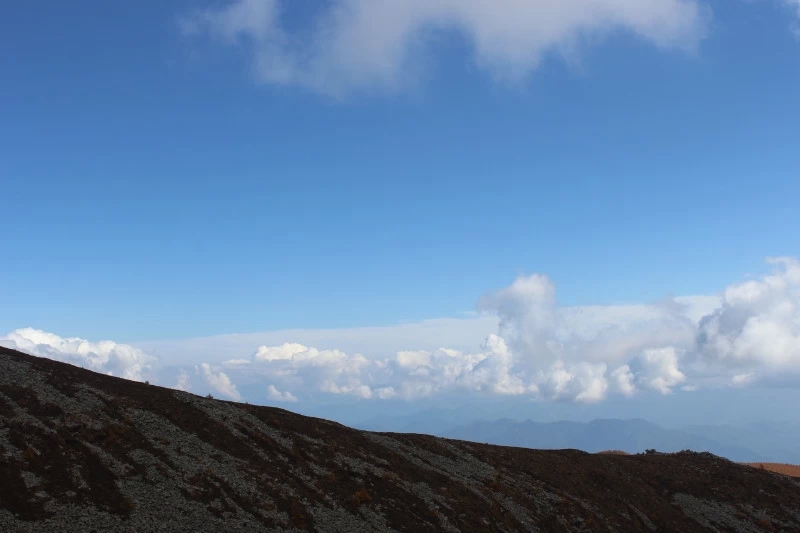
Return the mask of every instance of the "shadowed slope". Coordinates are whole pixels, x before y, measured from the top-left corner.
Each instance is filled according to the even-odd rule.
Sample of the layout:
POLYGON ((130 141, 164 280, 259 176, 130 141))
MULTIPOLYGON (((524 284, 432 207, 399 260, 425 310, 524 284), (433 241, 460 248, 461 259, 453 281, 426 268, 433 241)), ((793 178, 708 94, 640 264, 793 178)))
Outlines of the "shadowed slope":
POLYGON ((574 450, 544 451, 483 445, 426 436, 362 432, 328 421, 301 416, 279 409, 225 402, 103 375, 0 347, 0 524, 1 531, 150 531, 162 526, 169 531, 405 531, 707 531, 719 530, 764 531, 800 529, 800 481, 730 462, 708 454, 686 452, 672 455, 592 455, 574 450))

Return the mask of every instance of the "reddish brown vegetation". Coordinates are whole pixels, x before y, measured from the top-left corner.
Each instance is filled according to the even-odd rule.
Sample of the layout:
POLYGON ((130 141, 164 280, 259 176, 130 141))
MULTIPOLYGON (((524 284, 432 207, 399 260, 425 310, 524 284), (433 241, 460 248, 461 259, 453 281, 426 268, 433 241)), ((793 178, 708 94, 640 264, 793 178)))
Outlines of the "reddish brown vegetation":
POLYGON ((756 468, 773 472, 780 474, 797 478, 800 478, 800 465, 785 464, 779 463, 744 463, 750 466, 756 468))
POLYGON ((621 450, 607 450, 605 451, 597 452, 597 454, 602 455, 620 455, 625 456, 630 455, 629 453, 621 450))
POLYGON ((359 506, 366 503, 370 503, 372 500, 372 496, 365 488, 361 488, 354 493, 353 498, 353 503, 357 506, 359 506))
POLYGON ((308 523, 308 519, 306 515, 304 507, 297 500, 292 500, 290 507, 290 518, 292 526, 296 528, 305 529, 308 523))

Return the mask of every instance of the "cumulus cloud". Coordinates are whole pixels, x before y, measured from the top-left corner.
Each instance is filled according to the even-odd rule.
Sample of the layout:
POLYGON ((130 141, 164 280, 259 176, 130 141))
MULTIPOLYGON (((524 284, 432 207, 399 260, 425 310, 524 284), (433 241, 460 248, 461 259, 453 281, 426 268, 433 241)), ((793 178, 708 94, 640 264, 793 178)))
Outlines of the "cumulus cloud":
POLYGON ((615 394, 630 397, 646 390, 668 395, 677 389, 690 391, 709 384, 709 375, 719 384, 742 386, 755 382, 766 369, 800 368, 800 319, 797 288, 800 284, 800 266, 795 259, 768 260, 777 270, 759 279, 729 286, 719 297, 675 298, 647 305, 565 308, 558 306, 555 286, 546 275, 521 276, 507 287, 482 297, 478 309, 498 316, 496 333, 489 333, 478 351, 448 349, 424 350, 400 350, 382 358, 335 350, 321 350, 296 343, 259 347, 253 352, 247 375, 260 374, 282 390, 347 394, 366 399, 412 399, 463 392, 498 395, 524 395, 541 399, 593 403, 615 394))
POLYGON ((617 32, 624 32, 662 49, 692 50, 705 35, 711 10, 698 0, 542 0, 335 0, 319 5, 305 24, 286 24, 284 15, 292 6, 290 2, 278 0, 232 0, 222 6, 193 11, 179 21, 186 36, 207 35, 227 43, 244 45, 252 54, 255 75, 265 83, 303 86, 326 94, 340 95, 350 91, 374 88, 397 90, 414 83, 434 46, 450 36, 457 35, 467 43, 477 66, 499 78, 518 80, 531 73, 547 55, 569 53, 581 44, 617 32))
POLYGON ((232 382, 228 375, 223 372, 214 372, 209 364, 205 363, 199 365, 206 383, 212 388, 212 390, 225 397, 238 401, 242 399, 241 395, 238 390, 236 385, 232 382))
POLYGON ((125 344, 118 344, 112 341, 91 342, 78 337, 64 338, 54 334, 31 328, 23 328, 11 332, 2 341, 6 346, 35 355, 68 363, 111 375, 133 380, 142 381, 156 359, 141 350, 125 344))
POLYGON ((712 373, 717 373, 731 368, 741 374, 758 373, 772 374, 800 369, 800 261, 792 258, 772 258, 767 261, 776 268, 772 273, 760 279, 732 285, 724 290, 720 307, 700 321, 697 335, 696 358, 700 367, 712 373))
MULTIPOLYGON (((524 396, 537 399, 586 403, 598 402, 612 395, 631 397, 644 393, 669 394, 676 390, 691 391, 713 386, 742 387, 760 383, 766 386, 795 386, 800 380, 800 261, 792 258, 768 259, 771 269, 766 275, 731 285, 715 297, 670 298, 650 304, 615 306, 562 307, 558 304, 556 287, 546 275, 521 276, 508 286, 481 298, 478 307, 483 314, 467 320, 428 321, 421 324, 325 333, 326 337, 306 332, 284 332, 262 336, 232 336, 201 343, 230 358, 194 367, 216 394, 237 400, 241 398, 235 382, 261 383, 271 401, 294 402, 325 394, 348 395, 370 400, 415 399, 454 394, 524 396), (296 338, 325 339, 329 346, 339 340, 345 343, 362 336, 374 350, 318 348, 299 342, 252 345, 254 339, 296 338), (473 348, 431 347, 436 338, 455 340, 464 335, 476 340, 473 348), (392 338, 389 344, 371 344, 376 338, 392 338), (413 345, 417 336, 425 338, 423 349, 413 345), (484 331, 482 344, 474 330, 478 328, 484 331)), ((12 331, 2 342, 34 353, 139 380, 152 359, 142 350, 109 342, 93 343, 80 339, 64 339, 34 329, 12 331)), ((183 372, 174 388, 189 389, 189 375, 183 372)), ((187 341, 192 351, 199 341, 187 341)))
POLYGON ((625 396, 629 397, 634 395, 636 391, 636 387, 634 382, 635 378, 634 374, 632 373, 629 365, 622 365, 611 372, 610 379, 612 386, 614 390, 625 396))
POLYGON ((557 305, 555 287, 548 277, 541 274, 518 278, 511 286, 484 297, 479 304, 482 308, 495 311, 500 319, 500 335, 508 342, 512 356, 508 364, 514 375, 536 375, 535 386, 528 389, 538 389, 542 396, 557 399, 569 399, 582 402, 595 402, 604 399, 610 390, 628 396, 635 394, 637 387, 653 389, 666 394, 686 378, 677 368, 676 347, 687 347, 693 342, 694 325, 685 312, 687 306, 673 300, 652 305, 617 307, 603 319, 587 320, 587 308, 560 309, 557 305))
POLYGON ((173 389, 188 392, 191 390, 189 374, 185 371, 181 371, 178 377, 177 383, 172 387, 173 389))
POLYGON ((298 398, 291 393, 287 391, 283 392, 278 391, 274 385, 268 385, 268 398, 273 401, 278 402, 288 402, 292 403, 298 401, 298 398))
MULTIPOLYGON (((640 373, 636 376, 629 366, 624 365, 609 373, 607 363, 564 358, 563 354, 575 351, 552 349, 551 337, 538 342, 520 343, 515 352, 500 335, 490 334, 477 353, 442 348, 434 351, 399 351, 392 357, 380 359, 348 354, 338 351, 322 351, 296 344, 286 344, 274 347, 260 346, 253 355, 253 364, 247 374, 260 373, 267 379, 280 380, 297 390, 312 390, 334 394, 347 394, 366 399, 384 399, 401 398, 411 400, 441 394, 467 392, 500 395, 527 395, 541 398, 591 403, 604 399, 609 391, 630 395, 636 392, 636 384, 667 393, 671 387, 680 383, 683 376, 674 372, 674 352, 643 352, 637 367, 640 373), (542 346, 547 349, 543 354, 531 349, 542 346)), ((522 315, 530 320, 531 314, 525 309, 522 315)))
POLYGON ((672 346, 663 348, 645 350, 636 360, 641 369, 638 380, 644 387, 669 395, 674 387, 686 381, 686 376, 679 368, 679 358, 676 349, 672 346))

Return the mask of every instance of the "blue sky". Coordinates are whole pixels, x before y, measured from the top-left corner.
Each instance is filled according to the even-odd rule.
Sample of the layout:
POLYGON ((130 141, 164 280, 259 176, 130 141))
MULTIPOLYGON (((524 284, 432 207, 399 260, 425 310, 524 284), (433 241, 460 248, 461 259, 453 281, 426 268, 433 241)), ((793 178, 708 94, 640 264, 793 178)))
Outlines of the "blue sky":
POLYGON ((470 316, 481 296, 511 285, 518 276, 542 273, 557 287, 557 304, 564 307, 654 303, 670 295, 712 297, 730 285, 769 272, 765 257, 798 255, 800 150, 797 145, 800 75, 797 5, 789 0, 600 2, 601 12, 587 14, 579 2, 563 2, 543 24, 540 1, 498 15, 477 2, 434 1, 435 14, 407 2, 390 16, 357 0, 332 2, 351 9, 337 19, 313 2, 265 0, 112 3, 84 0, 9 3, 0 15, 0 181, 4 200, 0 225, 0 333, 31 327, 63 336, 130 343, 242 333, 304 330, 278 342, 296 342, 310 331, 340 330, 470 316))

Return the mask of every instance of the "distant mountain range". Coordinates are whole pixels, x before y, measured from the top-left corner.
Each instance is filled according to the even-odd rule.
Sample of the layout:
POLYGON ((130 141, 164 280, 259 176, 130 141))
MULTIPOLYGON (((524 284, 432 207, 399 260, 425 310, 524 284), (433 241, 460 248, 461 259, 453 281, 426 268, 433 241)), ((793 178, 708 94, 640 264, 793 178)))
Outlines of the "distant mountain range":
POLYGON ((491 444, 543 449, 578 449, 593 453, 613 449, 637 454, 651 448, 669 453, 686 449, 710 452, 738 462, 762 462, 767 461, 800 464, 800 449, 794 444, 800 441, 800 424, 767 422, 738 426, 723 425, 689 426, 672 430, 643 419, 598 419, 588 422, 559 421, 553 422, 520 421, 507 418, 496 420, 470 421, 449 416, 447 410, 431 410, 398 417, 377 417, 359 425, 366 430, 432 434, 438 436, 491 444))
POLYGON ((444 436, 451 438, 502 445, 542 449, 578 449, 593 453, 606 450, 620 450, 630 453, 641 453, 650 448, 665 452, 675 452, 683 450, 706 451, 738 462, 756 462, 767 460, 752 449, 721 442, 705 436, 692 434, 683 431, 666 429, 642 419, 626 420, 609 419, 592 421, 588 423, 568 422, 540 423, 529 421, 506 420, 479 422, 457 427, 447 432, 444 436))

